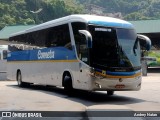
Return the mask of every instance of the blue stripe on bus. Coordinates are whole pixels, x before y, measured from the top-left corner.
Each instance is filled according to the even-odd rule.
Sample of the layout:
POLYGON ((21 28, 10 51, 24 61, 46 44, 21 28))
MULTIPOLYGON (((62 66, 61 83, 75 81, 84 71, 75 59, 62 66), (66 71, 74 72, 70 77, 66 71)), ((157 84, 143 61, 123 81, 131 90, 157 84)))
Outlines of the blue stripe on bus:
POLYGON ((105 21, 106 22, 102 21, 90 21, 87 23, 91 24, 95 24, 101 26, 111 27, 122 28, 127 28, 131 29, 134 28, 132 24, 130 23, 116 23, 105 21))
POLYGON ((17 51, 9 53, 7 60, 10 61, 28 61, 43 60, 75 60, 76 58, 75 52, 66 48, 62 47, 55 47, 53 48, 47 48, 43 49, 29 50, 17 51))
POLYGON ((131 76, 136 74, 142 71, 139 70, 138 71, 128 72, 112 72, 108 71, 105 73, 109 75, 120 76, 131 76))
POLYGON ((140 72, 141 72, 141 70, 129 72, 118 72, 104 71, 99 69, 95 69, 96 72, 98 72, 102 73, 103 71, 103 74, 117 76, 131 76, 136 74, 140 72), (105 73, 104 74, 104 72, 105 72, 105 73))

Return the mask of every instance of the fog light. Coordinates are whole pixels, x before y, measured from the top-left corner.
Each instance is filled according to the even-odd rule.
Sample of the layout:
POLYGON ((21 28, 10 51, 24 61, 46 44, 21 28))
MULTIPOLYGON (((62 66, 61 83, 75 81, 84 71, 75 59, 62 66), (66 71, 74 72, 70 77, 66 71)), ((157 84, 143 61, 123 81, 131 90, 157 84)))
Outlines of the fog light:
POLYGON ((124 80, 121 78, 119 78, 119 82, 122 82, 124 80))
POLYGON ((96 86, 100 88, 101 88, 101 85, 97 83, 95 83, 96 86))

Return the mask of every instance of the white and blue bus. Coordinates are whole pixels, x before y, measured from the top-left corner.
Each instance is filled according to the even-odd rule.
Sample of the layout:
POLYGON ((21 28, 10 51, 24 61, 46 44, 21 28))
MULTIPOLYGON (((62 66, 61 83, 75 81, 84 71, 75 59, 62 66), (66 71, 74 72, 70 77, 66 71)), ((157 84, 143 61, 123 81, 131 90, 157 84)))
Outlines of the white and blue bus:
MULTIPOLYGON (((90 91, 107 91, 108 95, 112 95, 114 91, 139 90, 141 87, 141 64, 140 59, 141 57, 139 40, 135 31, 133 25, 125 21, 113 18, 107 17, 98 16, 90 15, 71 15, 69 16, 50 21, 36 26, 24 31, 14 34, 10 36, 9 41, 16 41, 18 44, 11 44, 9 48, 10 51, 8 55, 8 79, 17 80, 19 86, 27 85, 36 83, 46 85, 59 86, 63 87, 67 90, 78 89, 90 91)), ((150 46, 149 41, 145 41, 146 45, 145 45, 149 50, 150 46)))

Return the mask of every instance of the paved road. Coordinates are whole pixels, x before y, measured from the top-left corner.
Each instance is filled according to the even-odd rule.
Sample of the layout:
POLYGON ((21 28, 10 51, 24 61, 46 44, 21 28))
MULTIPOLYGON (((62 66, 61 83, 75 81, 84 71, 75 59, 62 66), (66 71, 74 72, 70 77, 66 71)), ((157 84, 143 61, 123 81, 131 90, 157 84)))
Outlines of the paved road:
MULTIPOLYGON (((115 92, 115 96, 108 96, 107 97, 106 92, 93 92, 75 91, 75 92, 74 96, 67 96, 62 88, 48 87, 36 85, 30 87, 24 88, 20 88, 18 87, 16 82, 14 81, 0 81, 0 111, 27 111, 78 111, 82 112, 82 116, 83 117, 77 118, 81 120, 82 118, 86 117, 86 111, 90 111, 94 110, 99 111, 101 110, 106 111, 115 111, 120 110, 124 111, 128 110, 135 111, 160 111, 160 73, 156 73, 150 72, 147 77, 143 77, 142 89, 139 91, 131 91, 115 92)), ((145 118, 148 120, 160 120, 160 118, 155 118, 151 117, 153 118, 145 118)), ((91 117, 86 119, 92 119, 94 120, 94 118, 91 117)), ((114 119, 113 117, 112 120, 117 120, 118 118, 114 119)), ((3 118, 3 120, 7 119, 3 118)), ((126 119, 128 118, 124 118, 122 119, 126 119)), ((136 118, 136 120, 140 119, 136 118)), ((143 120, 145 120, 144 117, 143 120)))

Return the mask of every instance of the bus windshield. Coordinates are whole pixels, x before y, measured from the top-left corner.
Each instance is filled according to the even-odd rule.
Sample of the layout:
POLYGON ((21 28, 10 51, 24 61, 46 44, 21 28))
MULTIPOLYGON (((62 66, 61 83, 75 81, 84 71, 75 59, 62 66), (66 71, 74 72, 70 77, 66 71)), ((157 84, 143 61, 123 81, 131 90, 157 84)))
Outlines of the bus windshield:
POLYGON ((136 69, 140 69, 140 47, 138 42, 137 41, 137 36, 134 30, 132 29, 113 28, 107 27, 96 26, 90 25, 89 28, 93 38, 93 47, 91 51, 91 66, 96 68, 103 69, 108 69, 116 71, 116 70, 121 71, 119 70, 126 71, 136 69), (132 69, 127 69, 130 68, 132 69))

